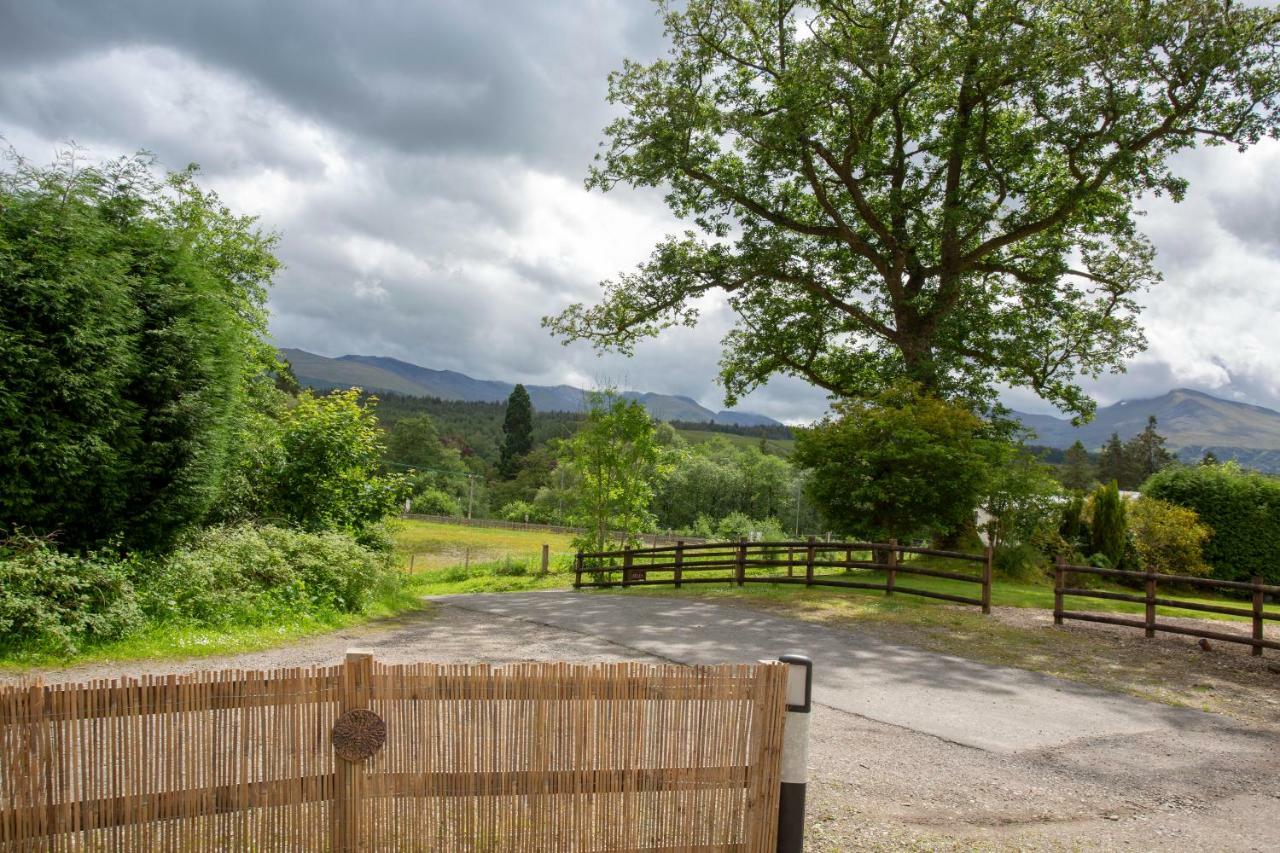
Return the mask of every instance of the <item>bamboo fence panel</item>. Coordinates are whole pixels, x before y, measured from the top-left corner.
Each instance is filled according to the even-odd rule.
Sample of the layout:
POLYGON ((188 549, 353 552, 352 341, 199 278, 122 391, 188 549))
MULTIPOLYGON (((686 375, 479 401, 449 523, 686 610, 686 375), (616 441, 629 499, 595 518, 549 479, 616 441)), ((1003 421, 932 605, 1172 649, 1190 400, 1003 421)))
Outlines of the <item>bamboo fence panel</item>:
POLYGON ((786 667, 780 664, 687 667, 633 663, 586 665, 534 663, 503 667, 427 664, 383 666, 364 655, 350 655, 345 665, 266 672, 236 670, 47 686, 0 688, 0 850, 439 850, 460 851, 691 850, 766 851, 775 847, 786 667), (352 762, 336 755, 330 738, 341 713, 358 709, 373 711, 385 726, 385 742, 370 757, 352 762))

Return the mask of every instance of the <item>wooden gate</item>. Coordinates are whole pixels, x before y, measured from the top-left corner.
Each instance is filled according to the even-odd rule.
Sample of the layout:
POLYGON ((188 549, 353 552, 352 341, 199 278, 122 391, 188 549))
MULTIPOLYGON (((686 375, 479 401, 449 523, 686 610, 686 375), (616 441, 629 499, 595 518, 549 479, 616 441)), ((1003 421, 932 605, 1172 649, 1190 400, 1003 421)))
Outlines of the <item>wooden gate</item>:
POLYGON ((0 850, 407 850, 468 851, 677 850, 772 851, 775 841, 787 666, 774 663, 696 667, 639 664, 383 665, 355 652, 341 666, 261 672, 227 671, 104 682, 0 688, 0 850))

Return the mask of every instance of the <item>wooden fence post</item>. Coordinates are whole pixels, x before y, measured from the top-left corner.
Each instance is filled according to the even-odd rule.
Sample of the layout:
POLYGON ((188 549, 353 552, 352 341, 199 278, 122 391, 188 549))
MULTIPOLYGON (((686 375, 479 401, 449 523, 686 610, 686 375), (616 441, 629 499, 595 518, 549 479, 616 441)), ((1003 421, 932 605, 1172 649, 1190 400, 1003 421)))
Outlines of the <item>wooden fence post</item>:
POLYGON ((622 585, 624 588, 630 586, 632 579, 633 554, 632 549, 628 548, 624 550, 623 562, 622 585))
POLYGON ((681 540, 676 541, 676 547, 674 559, 674 584, 676 588, 680 588, 682 583, 682 575, 684 542, 681 540))
POLYGON ((1063 594, 1065 575, 1065 558, 1060 555, 1055 560, 1054 589, 1054 624, 1058 626, 1063 625, 1063 594))
POLYGON ((888 550, 886 576, 886 595, 890 597, 893 593, 896 580, 896 567, 898 560, 898 553, 896 549, 898 542, 897 538, 892 538, 887 541, 890 546, 888 550))
MULTIPOLYGON (((360 850, 363 846, 363 828, 360 821, 365 787, 364 761, 349 761, 334 754, 334 799, 331 820, 331 849, 343 853, 360 850)), ((338 711, 340 715, 349 711, 368 707, 371 693, 373 657, 371 653, 348 649, 342 671, 338 711)))
POLYGON ((993 550, 990 546, 986 546, 984 553, 984 559, 982 571, 982 588, 981 597, 983 614, 991 614, 991 608, 992 576, 993 570, 993 550))
POLYGON ((543 576, 549 573, 549 544, 543 544, 541 548, 541 561, 540 572, 543 576))
POLYGON ((581 577, 583 570, 583 552, 578 551, 575 557, 574 570, 575 574, 574 587, 576 589, 581 588, 582 584, 581 577))
POLYGON ((1264 597, 1262 589, 1263 577, 1259 575, 1253 575, 1250 580, 1253 586, 1252 599, 1252 608, 1253 612, 1252 623, 1252 637, 1255 642, 1251 648, 1251 655, 1260 657, 1264 651, 1261 643, 1263 639, 1263 609, 1264 597))
POLYGON ((787 553, 787 577, 789 578, 793 577, 795 558, 795 550, 793 546, 788 546, 787 553))
POLYGON ((747 545, 747 537, 740 537, 737 550, 735 572, 737 586, 743 587, 745 578, 745 568, 747 545))
POLYGON ((805 581, 807 587, 813 585, 816 544, 816 536, 809 536, 807 541, 805 575, 805 581))
POLYGON ((1156 580, 1154 572, 1148 572, 1145 582, 1145 638, 1154 638, 1156 634, 1155 624, 1156 616, 1156 606, 1155 602, 1156 592, 1156 580))

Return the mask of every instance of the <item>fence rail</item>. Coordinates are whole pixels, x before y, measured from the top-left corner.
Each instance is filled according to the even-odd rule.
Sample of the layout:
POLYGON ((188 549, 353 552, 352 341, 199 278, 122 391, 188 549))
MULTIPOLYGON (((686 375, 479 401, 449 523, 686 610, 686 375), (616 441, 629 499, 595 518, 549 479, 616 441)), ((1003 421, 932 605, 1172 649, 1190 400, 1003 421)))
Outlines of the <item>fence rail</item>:
POLYGON ((592 588, 695 584, 706 583, 728 583, 742 586, 748 583, 779 583, 837 587, 907 594, 980 607, 983 613, 991 613, 992 553, 988 548, 983 555, 902 545, 895 542, 825 542, 813 537, 806 540, 766 542, 677 542, 673 545, 600 552, 579 552, 574 560, 575 588, 592 588), (901 575, 932 577, 976 584, 980 589, 977 597, 938 592, 899 584, 901 575), (907 554, 978 565, 978 573, 955 571, 903 561, 907 554), (883 582, 860 580, 828 573, 830 569, 882 571, 886 577, 883 582), (870 553, 871 559, 855 559, 855 554, 870 553))
POLYGON ((643 664, 383 665, 366 654, 350 654, 341 666, 263 672, 228 671, 90 683, 0 688, 0 850, 331 850, 384 849, 477 850, 696 849, 773 851, 776 839, 788 666, 780 663, 694 667, 643 664))
POLYGON ((1280 610, 1267 610, 1264 597, 1280 595, 1280 586, 1264 584, 1262 576, 1254 576, 1250 582, 1244 582, 1072 565, 1059 558, 1055 570, 1054 623, 1061 626, 1067 619, 1143 629, 1147 638, 1153 638, 1159 632, 1191 636, 1251 646, 1252 655, 1261 656, 1264 649, 1280 650, 1280 641, 1265 639, 1264 624, 1267 620, 1280 621, 1280 610), (1158 621, 1158 611, 1160 607, 1249 618, 1251 625, 1250 635, 1180 625, 1158 621), (1159 584, 1251 593, 1248 607, 1208 603, 1159 594, 1159 584), (1067 596, 1144 604, 1143 619, 1066 610, 1064 600, 1067 596), (1068 577, 1074 575, 1093 575, 1143 584, 1143 594, 1098 590, 1068 584, 1068 577))

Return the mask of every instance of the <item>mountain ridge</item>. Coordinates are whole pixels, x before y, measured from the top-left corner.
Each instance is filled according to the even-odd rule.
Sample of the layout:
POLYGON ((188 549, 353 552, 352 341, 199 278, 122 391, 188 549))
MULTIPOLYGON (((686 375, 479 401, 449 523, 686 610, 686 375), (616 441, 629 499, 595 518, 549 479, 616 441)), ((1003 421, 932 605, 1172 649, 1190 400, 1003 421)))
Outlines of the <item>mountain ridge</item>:
MULTIPOLYGON (((386 356, 346 355, 333 358, 294 348, 279 348, 281 355, 289 361, 299 382, 321 390, 355 386, 371 392, 390 392, 414 396, 478 402, 500 402, 506 400, 515 384, 498 380, 477 379, 456 371, 432 369, 386 356)), ((639 391, 624 391, 622 397, 640 401, 655 419, 666 421, 674 420, 742 426, 777 425, 781 423, 766 416, 748 412, 709 409, 690 397, 639 391)), ((536 411, 580 411, 584 409, 586 390, 562 384, 553 386, 525 385, 536 411)))
POLYGON ((1043 414, 1012 413, 1023 425, 1036 433, 1035 443, 1056 448, 1067 448, 1078 439, 1090 450, 1097 451, 1115 432, 1125 441, 1142 431, 1151 415, 1157 417, 1157 429, 1166 439, 1167 447, 1186 461, 1194 461, 1208 451, 1223 460, 1234 458, 1246 466, 1273 473, 1280 472, 1280 412, 1259 405, 1224 399, 1195 389, 1177 388, 1155 397, 1121 401, 1098 409, 1092 422, 1076 427, 1066 420, 1043 414))

